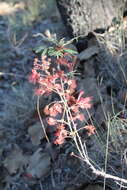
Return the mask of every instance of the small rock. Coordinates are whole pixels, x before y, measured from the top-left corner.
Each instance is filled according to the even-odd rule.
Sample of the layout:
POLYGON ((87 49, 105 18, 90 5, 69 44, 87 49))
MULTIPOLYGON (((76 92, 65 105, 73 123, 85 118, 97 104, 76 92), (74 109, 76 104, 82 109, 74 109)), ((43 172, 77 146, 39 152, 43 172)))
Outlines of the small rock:
POLYGON ((29 134, 33 145, 39 145, 40 144, 40 140, 44 138, 45 137, 44 132, 42 128, 42 126, 40 122, 37 122, 37 123, 33 125, 28 128, 28 132, 29 134))
POLYGON ((95 73, 94 64, 94 60, 92 59, 89 60, 83 63, 84 69, 84 76, 85 78, 90 77, 95 77, 95 73))
POLYGON ((90 47, 81 52, 78 56, 78 57, 80 61, 87 60, 93 56, 93 55, 98 54, 99 50, 100 49, 96 46, 91 46, 93 47, 90 47))
POLYGON ((75 187, 71 186, 71 187, 66 188, 66 190, 76 190, 75 187))
POLYGON ((103 102, 104 103, 98 105, 98 106, 95 113, 95 118, 98 124, 99 125, 100 125, 107 120, 109 115, 112 116, 117 113, 118 113, 118 110, 116 108, 116 104, 115 99, 113 103, 113 99, 112 101, 110 97, 110 100, 108 96, 107 95, 107 100, 103 102))
POLYGON ((118 99, 119 97, 120 102, 124 104, 127 103, 127 89, 121 89, 118 94, 118 99))
POLYGON ((26 157, 22 154, 22 150, 17 146, 19 145, 15 145, 13 148, 13 149, 9 155, 4 161, 3 164, 4 162, 4 167, 6 167, 9 173, 10 174, 14 174, 16 173, 18 169, 22 169, 23 166, 27 164, 27 157, 26 157))
POLYGON ((41 152, 41 148, 39 148, 31 157, 29 161, 29 165, 27 169, 27 174, 31 175, 31 176, 39 178, 39 179, 45 176, 49 173, 50 169, 51 160, 49 155, 47 153, 43 153, 41 152))
POLYGON ((82 89, 85 93, 86 98, 88 96, 93 97, 93 103, 96 103, 100 101, 100 97, 98 92, 99 90, 98 86, 97 85, 96 79, 94 78, 88 77, 86 78, 81 81, 80 81, 79 85, 81 90, 82 89))
POLYGON ((103 190, 104 189, 103 186, 101 186, 97 184, 95 185, 89 185, 85 188, 81 190, 103 190))

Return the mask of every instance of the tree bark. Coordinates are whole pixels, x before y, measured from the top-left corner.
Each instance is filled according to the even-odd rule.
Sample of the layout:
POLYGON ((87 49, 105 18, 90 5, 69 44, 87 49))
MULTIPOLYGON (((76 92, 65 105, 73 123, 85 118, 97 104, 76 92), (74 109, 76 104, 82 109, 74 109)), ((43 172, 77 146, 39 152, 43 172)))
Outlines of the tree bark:
POLYGON ((63 20, 69 32, 69 34, 72 38, 72 36, 86 35, 90 32, 97 30, 101 30, 105 29, 109 26, 111 25, 113 19, 118 17, 122 12, 126 10, 127 6, 127 0, 56 0, 57 4, 59 10, 63 20))

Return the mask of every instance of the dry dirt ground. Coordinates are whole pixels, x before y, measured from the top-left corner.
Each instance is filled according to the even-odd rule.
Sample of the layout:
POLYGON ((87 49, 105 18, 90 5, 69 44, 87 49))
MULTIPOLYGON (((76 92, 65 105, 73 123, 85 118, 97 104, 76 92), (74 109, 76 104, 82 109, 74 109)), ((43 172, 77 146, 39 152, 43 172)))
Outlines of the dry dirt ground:
MULTIPOLYGON (((32 23, 34 24, 21 33, 23 37, 21 42, 17 43, 9 30, 7 22, 1 15, 0 20, 0 106, 0 189, 3 190, 90 190, 95 189, 99 190, 103 189, 103 179, 92 174, 89 168, 79 159, 70 155, 73 152, 77 153, 75 146, 71 140, 67 140, 63 145, 59 146, 48 144, 43 133, 36 109, 36 97, 34 96, 33 87, 28 81, 28 76, 31 70, 35 55, 32 49, 37 46, 42 45, 47 46, 47 42, 44 42, 41 37, 36 38, 32 35, 39 33, 47 34, 50 31, 52 35, 56 34, 59 39, 63 37, 69 39, 68 35, 63 25, 59 13, 54 16, 40 21, 32 23)), ((109 152, 107 168, 107 173, 127 179, 127 160, 126 156, 127 140, 127 109, 126 105, 127 93, 127 63, 126 42, 124 43, 125 47, 115 41, 111 32, 107 36, 87 37, 85 40, 87 41, 85 49, 79 53, 78 57, 80 61, 77 68, 80 75, 77 74, 78 88, 84 90, 88 96, 93 96, 93 106, 88 116, 87 121, 91 118, 97 130, 97 134, 87 137, 82 134, 82 139, 87 145, 89 157, 95 162, 97 168, 104 169, 105 163, 105 153, 107 130, 107 124, 110 120, 109 145, 109 152), (112 40, 111 47, 108 45, 112 40)), ((107 180, 106 189, 119 189, 119 185, 112 180, 107 180)), ((42 99, 40 104, 44 105, 47 99, 42 99)), ((70 47, 74 48, 74 45, 70 47)))

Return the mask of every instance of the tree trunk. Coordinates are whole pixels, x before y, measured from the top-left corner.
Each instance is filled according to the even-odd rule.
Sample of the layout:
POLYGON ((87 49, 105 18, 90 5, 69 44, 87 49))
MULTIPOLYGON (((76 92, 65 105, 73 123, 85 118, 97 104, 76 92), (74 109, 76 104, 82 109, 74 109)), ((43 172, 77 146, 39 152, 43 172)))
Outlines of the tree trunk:
POLYGON ((122 13, 127 7, 127 0, 56 0, 57 4, 59 10, 63 20, 69 32, 69 35, 72 37, 82 35, 86 35, 90 32, 97 30, 107 29, 106 28, 111 25, 113 19, 118 17, 119 14, 120 16, 120 12, 122 13))

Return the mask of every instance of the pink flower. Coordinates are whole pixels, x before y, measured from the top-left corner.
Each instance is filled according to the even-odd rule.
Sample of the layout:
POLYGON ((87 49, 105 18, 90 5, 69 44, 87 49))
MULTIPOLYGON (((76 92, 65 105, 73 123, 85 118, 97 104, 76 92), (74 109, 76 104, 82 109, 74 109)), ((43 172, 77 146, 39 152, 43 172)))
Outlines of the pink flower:
POLYGON ((59 103, 55 103, 53 106, 53 107, 57 112, 62 113, 62 105, 59 103))
POLYGON ((62 105, 58 103, 55 103, 51 106, 47 105, 44 109, 44 113, 47 115, 49 115, 53 117, 57 116, 58 113, 62 113, 62 105))
POLYGON ((88 136, 92 136, 90 135, 95 134, 96 128, 92 125, 86 125, 85 128, 87 131, 88 136))
POLYGON ((61 65, 65 65, 68 66, 68 62, 67 59, 66 59, 62 57, 58 59, 57 58, 57 63, 61 65))
POLYGON ((77 119, 81 121, 84 121, 85 117, 84 118, 84 114, 80 113, 77 113, 75 117, 73 117, 74 122, 76 119, 77 119))
POLYGON ((48 72, 46 71, 50 68, 51 60, 50 59, 46 60, 47 57, 46 56, 42 56, 41 59, 42 64, 41 67, 42 65, 42 70, 46 72, 48 72))
POLYGON ((33 177, 34 176, 30 173, 25 173, 24 176, 25 177, 29 178, 27 179, 32 179, 33 177))
POLYGON ((73 105, 70 107, 71 111, 73 111, 74 113, 78 113, 79 111, 79 107, 77 105, 73 105))
POLYGON ((45 92, 45 90, 44 90, 40 88, 41 89, 35 89, 35 95, 40 96, 38 95, 43 95, 45 92))
POLYGON ((90 97, 83 98, 83 96, 78 103, 78 105, 81 106, 79 107, 83 109, 87 109, 91 108, 91 102, 92 98, 90 97))
POLYGON ((67 136, 67 131, 65 130, 65 126, 62 124, 60 124, 59 126, 58 124, 57 131, 55 134, 56 138, 57 137, 55 141, 54 140, 54 144, 63 144, 65 140, 65 139, 67 136))
POLYGON ((91 103, 92 97, 85 97, 85 98, 81 96, 85 93, 83 92, 82 90, 79 94, 78 98, 76 102, 79 106, 79 107, 83 109, 87 109, 91 108, 91 103))
POLYGON ((72 87, 70 88, 74 88, 75 89, 77 87, 76 82, 74 79, 72 80, 68 80, 68 85, 72 87))
POLYGON ((65 139, 63 138, 58 137, 54 142, 54 144, 59 144, 59 145, 64 143, 65 139))
POLYGON ((37 82, 40 77, 40 75, 36 70, 32 69, 32 73, 28 78, 29 82, 33 83, 33 84, 37 83, 37 82))
POLYGON ((50 125, 56 125, 57 123, 56 119, 52 117, 48 117, 47 119, 47 123, 50 125))
POLYGON ((49 109, 49 105, 46 105, 43 111, 45 114, 45 115, 49 115, 50 114, 49 109))
POLYGON ((79 102, 81 98, 84 93, 84 92, 85 91, 81 90, 78 96, 77 102, 79 102))

